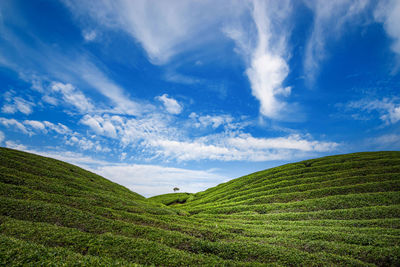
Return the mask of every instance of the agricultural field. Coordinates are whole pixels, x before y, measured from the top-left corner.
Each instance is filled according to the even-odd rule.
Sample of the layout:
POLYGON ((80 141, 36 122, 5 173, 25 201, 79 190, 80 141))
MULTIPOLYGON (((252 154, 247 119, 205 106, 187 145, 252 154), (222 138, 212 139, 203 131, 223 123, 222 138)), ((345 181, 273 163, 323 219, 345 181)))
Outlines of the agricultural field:
POLYGON ((325 157, 289 164, 255 173, 229 181, 199 193, 176 193, 146 198, 93 173, 60 161, 10 149, 0 148, 0 266, 29 265, 106 266, 277 266, 398 266, 400 262, 400 152, 367 152, 325 157))

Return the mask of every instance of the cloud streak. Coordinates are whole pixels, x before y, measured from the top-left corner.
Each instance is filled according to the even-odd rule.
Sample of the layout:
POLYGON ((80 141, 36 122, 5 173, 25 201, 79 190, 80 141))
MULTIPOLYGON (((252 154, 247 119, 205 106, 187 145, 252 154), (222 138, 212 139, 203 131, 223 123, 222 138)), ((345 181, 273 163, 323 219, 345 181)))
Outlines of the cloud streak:
POLYGON ((387 125, 394 124, 400 121, 400 99, 396 97, 392 98, 384 98, 380 100, 378 99, 370 100, 372 99, 362 99, 358 101, 349 102, 349 103, 345 105, 346 108, 352 110, 358 110, 364 113, 357 114, 352 118, 365 118, 365 115, 368 115, 376 111, 379 115, 379 119, 383 121, 387 125))
POLYGON ((211 39, 215 39, 215 32, 210 32, 209 29, 214 28, 228 16, 234 12, 238 1, 218 2, 208 0, 200 1, 184 1, 174 0, 166 2, 154 0, 146 1, 141 0, 137 1, 119 0, 103 0, 92 3, 75 0, 63 0, 66 5, 78 19, 87 20, 88 14, 95 24, 104 27, 108 29, 121 30, 139 42, 146 52, 150 61, 154 64, 161 65, 166 63, 179 53, 192 49, 203 44, 211 39), (197 36, 202 36, 202 38, 197 38, 197 36))
POLYGON ((265 116, 272 119, 284 119, 285 115, 284 109, 287 105, 281 98, 289 96, 292 88, 283 86, 284 81, 289 73, 289 67, 287 63, 287 59, 289 54, 287 46, 287 40, 289 32, 287 25, 287 21, 292 9, 289 1, 263 1, 253 0, 249 6, 254 26, 254 32, 249 33, 244 25, 233 25, 225 28, 226 35, 234 40, 237 46, 237 50, 244 58, 247 65, 246 73, 250 82, 253 96, 257 98, 260 102, 260 113, 265 116))
POLYGON ((397 65, 393 71, 397 71, 400 66, 400 7, 400 1, 394 0, 383 0, 385 1, 380 1, 374 13, 375 20, 383 24, 383 26, 388 36, 392 38, 393 42, 391 46, 391 50, 397 55, 397 65))
POLYGON ((359 23, 358 19, 360 14, 364 11, 369 3, 369 0, 338 0, 334 1, 314 0, 307 0, 305 2, 309 8, 314 12, 314 20, 312 32, 306 45, 304 61, 304 72, 309 84, 313 85, 318 74, 321 62, 322 62, 328 57, 328 53, 326 50, 328 43, 338 40, 341 36, 349 27, 353 27, 359 23))

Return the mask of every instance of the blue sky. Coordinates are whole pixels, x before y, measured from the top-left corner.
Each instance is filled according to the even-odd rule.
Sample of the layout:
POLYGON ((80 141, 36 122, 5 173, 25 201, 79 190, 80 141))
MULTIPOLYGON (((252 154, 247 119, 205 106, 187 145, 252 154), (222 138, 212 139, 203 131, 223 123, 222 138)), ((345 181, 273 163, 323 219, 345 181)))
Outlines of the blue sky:
POLYGON ((351 152, 400 149, 400 0, 380 1, 358 0, 250 1, 154 1, 103 0, 95 1, 65 0, 2 0, 0 7, 0 145, 56 158, 84 167, 146 196, 171 192, 176 185, 183 191, 196 192, 248 173, 308 158, 351 152))

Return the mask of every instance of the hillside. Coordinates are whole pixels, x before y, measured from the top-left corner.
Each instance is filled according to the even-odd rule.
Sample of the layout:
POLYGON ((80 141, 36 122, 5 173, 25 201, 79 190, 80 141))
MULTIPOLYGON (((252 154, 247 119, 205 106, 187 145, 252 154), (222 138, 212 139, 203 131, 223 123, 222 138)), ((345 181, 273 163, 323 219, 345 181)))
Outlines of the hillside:
POLYGON ((48 265, 53 264, 99 266, 121 265, 205 266, 314 265, 388 266, 399 264, 400 257, 400 152, 359 153, 327 157, 289 164, 245 176, 195 194, 169 194, 147 199, 99 176, 67 163, 27 153, 0 147, 0 265, 48 265))

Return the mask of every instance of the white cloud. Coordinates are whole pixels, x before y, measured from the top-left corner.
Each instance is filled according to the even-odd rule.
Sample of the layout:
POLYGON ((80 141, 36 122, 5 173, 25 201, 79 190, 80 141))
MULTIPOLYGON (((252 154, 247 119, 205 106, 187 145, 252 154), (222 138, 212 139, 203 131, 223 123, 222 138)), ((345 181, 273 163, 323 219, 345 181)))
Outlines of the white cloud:
POLYGON ((171 114, 178 114, 182 112, 182 106, 173 98, 168 97, 168 95, 166 94, 161 95, 163 96, 158 96, 157 99, 163 103, 165 109, 171 114))
POLYGON ((65 142, 67 145, 76 146, 81 150, 87 151, 104 152, 108 152, 112 151, 108 148, 101 145, 99 140, 94 141, 87 139, 89 138, 79 136, 76 132, 75 135, 68 137, 67 135, 65 138, 65 142))
POLYGON ((97 115, 93 116, 89 115, 85 115, 79 122, 90 127, 95 133, 113 138, 117 138, 117 133, 115 128, 112 122, 107 115, 104 120, 104 118, 97 115))
POLYGON ((400 1, 396 0, 384 0, 380 1, 374 13, 375 19, 379 22, 383 23, 384 28, 388 35, 393 39, 393 43, 391 47, 392 51, 399 55, 400 55, 400 1))
MULTIPOLYGON (((25 120, 22 123, 14 119, 10 119, 0 118, 0 123, 6 126, 6 127, 15 126, 24 133, 31 135, 39 133, 47 134, 51 133, 61 135, 65 141, 65 144, 78 147, 80 150, 100 152, 109 152, 112 150, 107 147, 101 144, 99 139, 92 141, 78 133, 74 132, 66 126, 60 123, 55 124, 47 121, 25 120)), ((103 133, 109 134, 110 130, 107 130, 107 124, 110 122, 105 122, 105 129, 103 133)), ((116 137, 115 131, 111 137, 116 137)))
POLYGON ((35 106, 35 104, 20 97, 18 97, 14 96, 14 92, 7 92, 4 97, 7 103, 3 105, 3 106, 1 110, 3 113, 12 114, 17 113, 15 112, 20 112, 27 115, 31 114, 33 111, 33 106, 35 106))
POLYGON ((148 144, 156 149, 157 153, 167 158, 174 158, 179 161, 202 160, 239 161, 262 161, 292 159, 303 157, 308 153, 332 151, 336 149, 339 144, 334 142, 329 142, 317 141, 295 134, 284 137, 270 138, 256 138, 246 133, 234 132, 227 134, 223 133, 214 135, 206 136, 189 141, 183 141, 162 139, 148 140, 148 144))
POLYGON ((9 140, 5 142, 6 146, 7 147, 12 149, 21 150, 26 150, 27 147, 25 145, 19 144, 13 141, 9 140))
POLYGON ((54 106, 58 105, 58 102, 57 98, 47 95, 44 95, 42 98, 43 101, 50 104, 54 106))
POLYGON ((216 129, 222 126, 228 129, 236 129, 241 127, 237 123, 233 123, 234 119, 232 116, 228 115, 199 115, 193 112, 188 117, 192 120, 190 124, 197 128, 203 128, 210 127, 214 129, 216 129))
POLYGON ((71 134, 72 132, 68 127, 60 123, 56 124, 47 121, 43 121, 29 120, 19 121, 15 119, 9 119, 0 117, 0 124, 2 124, 7 127, 9 127, 14 126, 24 134, 32 135, 35 133, 31 130, 40 131, 46 133, 50 131, 54 131, 58 134, 63 135, 71 134))
POLYGON ((394 124, 400 121, 400 98, 394 98, 390 99, 388 98, 384 98, 381 100, 362 99, 360 100, 347 103, 345 107, 351 110, 359 110, 364 113, 359 114, 355 114, 358 116, 353 116, 353 118, 366 117, 361 115, 369 114, 372 112, 376 112, 379 114, 379 118, 388 125, 390 124, 394 124))
POLYGON ((39 121, 29 120, 25 120, 23 123, 26 125, 28 125, 37 130, 45 131, 45 127, 44 123, 43 123, 39 121))
POLYGON ((133 115, 139 115, 146 111, 152 107, 140 103, 130 99, 128 95, 124 91, 124 89, 111 80, 97 67, 92 63, 88 61, 83 61, 77 66, 75 66, 76 75, 77 75, 82 79, 89 85, 97 89, 100 93, 109 98, 114 106, 112 112, 115 113, 133 115))
POLYGON ((104 165, 108 165, 111 163, 101 160, 95 159, 89 156, 87 156, 81 153, 79 153, 68 151, 60 151, 59 149, 56 151, 48 151, 29 149, 27 147, 23 146, 24 148, 19 149, 27 152, 37 154, 42 156, 49 157, 56 159, 76 165, 88 170, 92 167, 95 166, 104 165))
POLYGON ((28 131, 24 125, 18 121, 14 119, 9 119, 0 117, 0 123, 4 125, 4 126, 8 128, 9 127, 14 126, 23 133, 31 135, 33 133, 29 131, 28 131))
MULTIPOLYGON (((78 100, 76 107, 82 111, 89 110, 92 106, 91 101, 84 96, 84 94, 75 87, 95 89, 107 98, 111 103, 110 112, 122 114, 137 115, 149 109, 148 105, 143 105, 130 99, 123 88, 109 78, 103 70, 105 67, 100 61, 96 61, 90 54, 75 50, 63 50, 62 53, 51 45, 47 45, 41 42, 37 43, 33 46, 27 43, 23 40, 7 27, 0 27, 0 34, 8 48, 6 55, 3 53, 0 58, 0 64, 18 73, 21 79, 32 83, 32 88, 44 94, 43 101, 57 106, 58 102, 54 95, 49 94, 43 87, 43 82, 56 81, 63 84, 65 88, 58 88, 60 93, 64 93, 62 99, 73 105, 72 100, 78 100), (39 74, 32 75, 32 71, 31 66, 35 66, 34 72, 39 74), (67 88, 69 83, 74 89, 67 88)), ((103 103, 97 103, 96 108, 99 109, 103 103)), ((4 109, 10 112, 11 110, 9 106, 4 109)), ((19 19, 24 20, 21 16, 19 19)))
POLYGON ((120 146, 124 148, 129 146, 140 152, 138 157, 142 159, 153 159, 158 158, 168 161, 173 160, 182 161, 205 160, 232 161, 261 161, 289 159, 299 158, 313 153, 333 151, 340 145, 334 142, 317 141, 306 135, 292 134, 287 136, 272 138, 262 138, 256 137, 245 131, 247 125, 238 122, 228 115, 206 115, 202 116, 192 113, 187 121, 174 121, 166 114, 153 113, 141 118, 129 118, 109 115, 97 116, 85 115, 80 122, 90 127, 96 134, 113 138, 119 142, 120 146), (198 133, 191 137, 191 128, 195 131, 199 128, 200 138, 198 133), (182 131, 182 125, 187 125, 188 132, 182 131), (109 125, 112 130, 107 131, 105 125, 109 125))
POLYGON ((175 186, 179 187, 181 192, 197 192, 218 184, 227 179, 220 175, 218 175, 209 170, 203 171, 179 168, 167 167, 156 165, 130 164, 119 164, 115 165, 110 165, 100 166, 91 170, 117 183, 124 185, 133 191, 148 197, 165 193, 170 193, 175 186))
POLYGON ((358 24, 359 15, 365 10, 370 0, 338 0, 334 1, 316 0, 306 0, 305 2, 314 13, 314 23, 312 32, 306 46, 304 62, 304 72, 309 83, 314 83, 320 64, 327 56, 326 47, 328 42, 334 41, 340 38, 343 31, 358 24))
POLYGON ((85 41, 88 42, 94 41, 96 39, 97 35, 96 31, 92 30, 84 30, 82 33, 82 35, 85 41))
POLYGON ((280 99, 290 95, 291 91, 291 87, 284 87, 283 83, 289 72, 289 67, 287 63, 288 52, 287 41, 289 31, 287 27, 287 21, 288 17, 291 12, 291 5, 289 1, 263 1, 253 0, 251 7, 251 14, 254 24, 254 33, 246 27, 242 25, 235 25, 227 26, 224 30, 227 36, 233 39, 237 46, 237 50, 245 59, 247 66, 246 73, 251 84, 252 93, 260 102, 260 110, 261 114, 267 117, 275 119, 284 119, 286 103, 280 99))
POLYGON ((5 137, 4 133, 1 131, 0 132, 0 144, 4 141, 5 137))
POLYGON ((84 113, 92 111, 94 108, 93 104, 86 98, 84 94, 77 89, 72 85, 68 83, 64 84, 60 82, 53 82, 51 85, 51 89, 52 91, 61 93, 63 100, 67 103, 76 107, 80 112, 84 113))
POLYGON ((194 170, 181 168, 167 167, 158 165, 132 164, 124 164, 112 163, 102 160, 98 160, 80 153, 68 151, 48 151, 29 149, 25 146, 11 141, 7 141, 6 146, 12 148, 47 157, 53 158, 79 166, 85 169, 89 170, 126 187, 137 193, 142 194, 148 197, 155 195, 172 192, 173 187, 178 186, 181 192, 197 192, 216 185, 227 180, 224 176, 216 174, 213 170, 194 170))
POLYGON ((387 134, 375 138, 371 138, 367 140, 368 145, 374 144, 379 146, 379 148, 384 149, 388 149, 392 150, 399 149, 400 147, 400 135, 398 134, 387 134))
POLYGON ((203 82, 202 80, 197 78, 186 75, 181 74, 174 71, 168 71, 164 76, 165 80, 176 83, 184 84, 188 84, 189 85, 203 82))
POLYGON ((68 134, 72 132, 69 128, 61 123, 59 123, 55 124, 47 121, 43 121, 44 125, 49 129, 54 131, 59 134, 63 135, 68 134))
POLYGON ((210 31, 211 28, 217 28, 218 24, 230 14, 237 12, 236 7, 240 1, 218 2, 208 0, 200 1, 187 1, 173 0, 168 2, 155 0, 145 1, 109 0, 96 1, 95 3, 89 3, 85 1, 71 0, 64 0, 64 2, 71 10, 74 15, 85 18, 89 15, 98 25, 113 29, 122 30, 130 35, 140 43, 146 52, 151 62, 155 64, 164 64, 177 54, 183 51, 191 49, 213 39, 216 32, 210 31))

